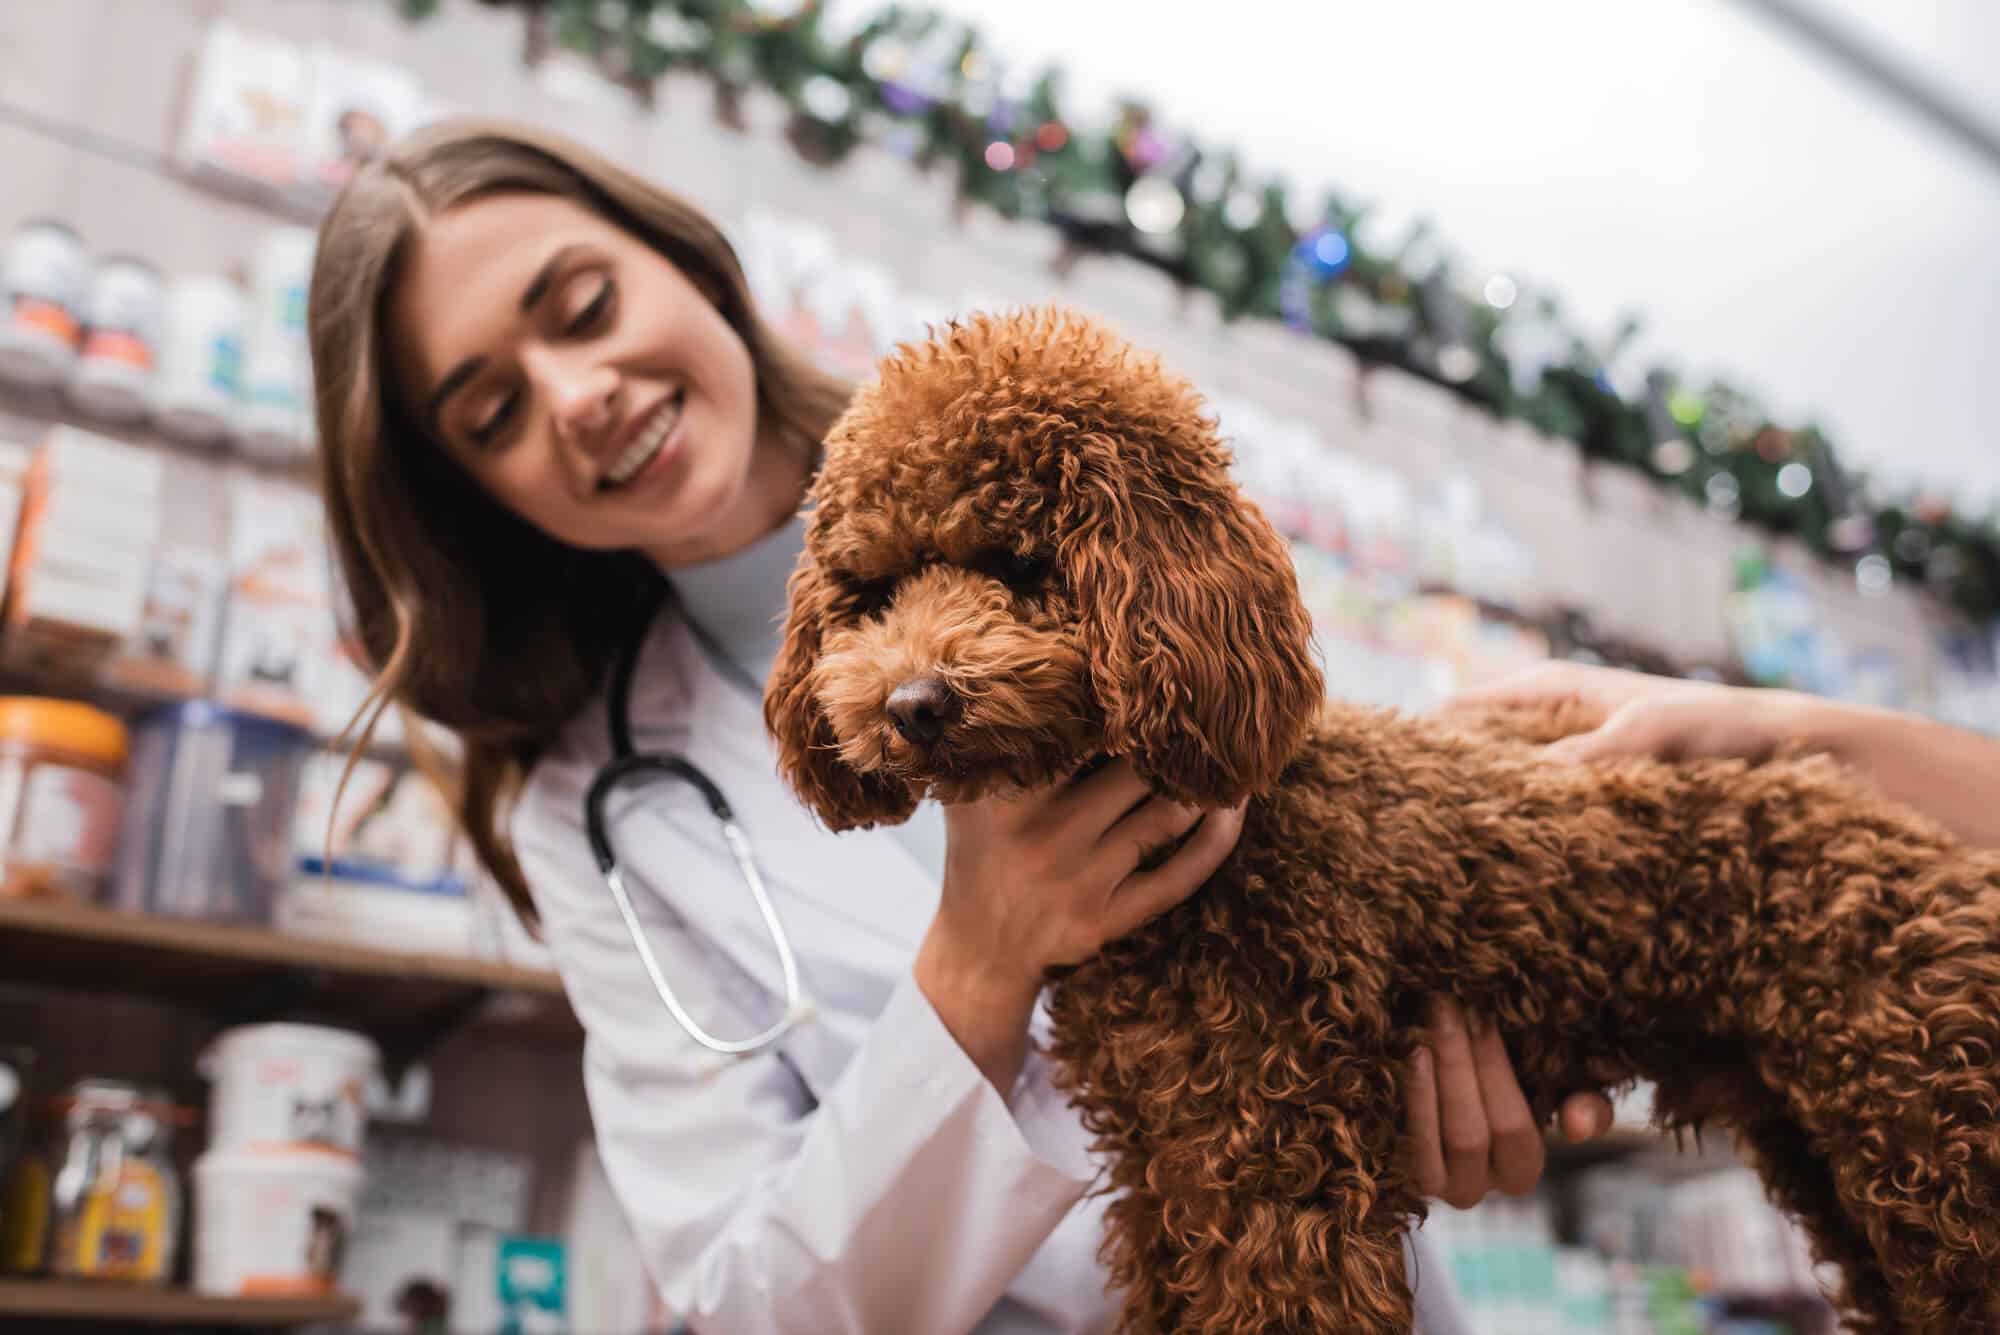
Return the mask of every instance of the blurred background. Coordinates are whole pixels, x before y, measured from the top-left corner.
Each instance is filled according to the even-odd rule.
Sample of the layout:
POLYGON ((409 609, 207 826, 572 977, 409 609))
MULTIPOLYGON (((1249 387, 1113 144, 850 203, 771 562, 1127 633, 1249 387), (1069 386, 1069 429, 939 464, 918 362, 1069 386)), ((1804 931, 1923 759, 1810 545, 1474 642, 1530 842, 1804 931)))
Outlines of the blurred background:
MULTIPOLYGON (((562 128, 722 219, 770 316, 827 364, 861 376, 896 341, 963 310, 1056 299, 1106 319, 1201 385, 1233 444, 1242 481, 1292 541, 1334 694, 1408 707, 1549 656, 1821 692, 2000 732, 2000 442, 1992 424, 2000 261, 2000 10, 1976 0, 1679 0, 1359 5, 803 0, 0 0, 0 930, 1 1329, 665 1330, 592 1150, 576 1067, 581 1036, 545 957, 483 883, 413 756, 436 739, 391 720, 333 801, 369 675, 342 629, 316 497, 302 314, 316 218, 353 166, 394 135, 450 112, 506 113, 562 128)), ((1558 1152, 1539 1195, 1433 1219, 1482 1333, 1830 1331, 1811 1262, 1720 1135, 1679 1148, 1651 1133, 1640 1088, 1603 1144, 1558 1152)))

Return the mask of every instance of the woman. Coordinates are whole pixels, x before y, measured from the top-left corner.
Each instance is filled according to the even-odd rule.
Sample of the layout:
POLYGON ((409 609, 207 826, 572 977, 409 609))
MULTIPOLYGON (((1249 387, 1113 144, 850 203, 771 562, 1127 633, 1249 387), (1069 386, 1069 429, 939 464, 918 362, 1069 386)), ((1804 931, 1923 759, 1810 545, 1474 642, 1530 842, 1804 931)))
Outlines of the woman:
MULTIPOLYGON (((666 1299, 699 1329, 746 1331, 1068 1331, 1103 1327, 1112 1308, 1094 1258, 1100 1226, 1084 1135, 1030 1041, 1045 970, 1083 957, 1194 891, 1234 845, 1241 811, 1197 813, 1151 797, 1126 763, 1024 798, 921 811, 907 826, 831 837, 779 783, 759 712, 819 442, 850 392, 772 336, 753 310, 738 264, 716 227, 688 205, 575 146, 531 129, 461 122, 432 128, 359 169, 323 224, 309 313, 327 508, 358 631, 379 669, 378 696, 450 728, 464 745, 458 813, 483 862, 524 918, 541 925, 587 1033, 585 1076, 600 1152, 666 1299), (668 1020, 589 848, 585 794, 613 751, 603 687, 614 663, 638 644, 628 713, 637 750, 679 752, 717 779, 748 835, 791 941, 810 1008, 776 1045, 738 1059, 712 1057, 668 1020), (1194 833, 1163 866, 1138 871, 1139 851, 1194 833)), ((746 884, 694 788, 667 779, 614 792, 606 823, 646 938, 696 1023, 726 1039, 750 1035, 779 1018, 786 979, 746 884)), ((1436 1056, 1414 1084, 1413 1166, 1437 1194, 1468 1204, 1494 1184, 1524 1191, 1540 1173, 1540 1142, 1498 1040, 1443 1011, 1436 1056)), ((1430 1265, 1419 1294, 1435 1308, 1443 1266, 1430 1265)))

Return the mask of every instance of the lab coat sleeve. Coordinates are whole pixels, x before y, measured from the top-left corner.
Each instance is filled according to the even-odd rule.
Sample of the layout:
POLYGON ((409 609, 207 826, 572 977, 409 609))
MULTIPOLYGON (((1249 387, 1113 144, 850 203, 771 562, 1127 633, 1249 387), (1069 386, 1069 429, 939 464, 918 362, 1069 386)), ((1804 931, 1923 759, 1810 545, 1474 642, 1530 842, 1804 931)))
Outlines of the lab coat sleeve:
MULTIPOLYGON (((600 1155, 666 1301, 695 1331, 753 1335, 782 1332, 959 1332, 978 1322, 1091 1183, 1083 1132, 1036 1057, 1004 1100, 960 1049, 912 978, 905 977, 844 1070, 818 1103, 778 1051, 741 1059, 710 1058, 665 1016, 589 856, 580 821, 565 821, 554 801, 515 816, 515 839, 569 996, 586 1030, 585 1079, 600 1155)), ((681 932, 648 932, 669 977, 712 978, 717 961, 681 932)), ((714 1032, 749 1033, 765 1021, 736 1011, 718 988, 682 1000, 714 1032)), ((655 888, 640 883, 634 894, 650 900, 655 888)))

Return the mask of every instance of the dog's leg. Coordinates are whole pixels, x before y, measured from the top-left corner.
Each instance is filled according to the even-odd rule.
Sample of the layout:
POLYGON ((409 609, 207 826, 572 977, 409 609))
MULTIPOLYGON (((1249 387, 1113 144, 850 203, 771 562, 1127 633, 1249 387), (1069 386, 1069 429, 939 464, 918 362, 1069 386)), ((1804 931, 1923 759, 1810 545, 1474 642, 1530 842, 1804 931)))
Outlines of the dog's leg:
MULTIPOLYGON (((1125 1301, 1122 1335, 1245 1335, 1297 1331, 1408 1335, 1413 1313, 1400 1236, 1422 1204, 1397 1167, 1405 1050, 1396 1048, 1387 1009, 1351 989, 1370 969, 1357 948, 1355 973, 1338 980, 1294 970, 1287 987, 1275 973, 1260 987, 1255 972, 1224 973, 1191 925, 1201 910, 1170 914, 1159 932, 1183 958, 1141 972, 1123 943, 1078 970, 1050 994, 1055 1054, 1063 1077, 1108 1163, 1106 1263, 1125 1301)), ((1238 938, 1238 956, 1255 947, 1238 938)))
MULTIPOLYGON (((1331 1107, 1279 1106, 1247 1089, 1232 1113, 1215 1109, 1196 1132, 1169 1118, 1162 1141, 1113 1157, 1107 1259, 1126 1297, 1121 1335, 1262 1335, 1266 1332, 1339 1332, 1355 1335, 1408 1335, 1414 1310, 1400 1237, 1417 1203, 1388 1180, 1382 1146, 1394 1146, 1395 1122, 1378 1114, 1352 1121, 1331 1107)), ((1363 1077, 1355 1065, 1345 1078, 1393 1088, 1394 1072, 1385 1067, 1363 1077)))
POLYGON ((1832 1171, 1825 1158, 1814 1151, 1806 1131, 1781 1108, 1773 1107, 1767 1115, 1740 1122, 1741 1140, 1765 1184, 1772 1202, 1799 1220, 1810 1239, 1815 1259, 1839 1267, 1841 1283, 1831 1299, 1842 1315, 1843 1329, 1855 1335, 1898 1335, 1894 1321, 1870 1315, 1895 1311, 1895 1297, 1872 1245, 1848 1213, 1834 1187, 1832 1171))
POLYGON ((1928 911, 1897 925, 1857 968, 1840 998, 1841 1012, 1812 1035, 1807 1047, 1808 1079, 1790 1094, 1795 1113, 1833 1160, 1839 1196, 1873 1244, 1908 1335, 2000 1330, 2000 857, 1974 853, 1937 869, 1929 884, 1919 887, 1928 911), (1825 1091, 1816 1100, 1803 1097, 1805 1089, 1825 1091))

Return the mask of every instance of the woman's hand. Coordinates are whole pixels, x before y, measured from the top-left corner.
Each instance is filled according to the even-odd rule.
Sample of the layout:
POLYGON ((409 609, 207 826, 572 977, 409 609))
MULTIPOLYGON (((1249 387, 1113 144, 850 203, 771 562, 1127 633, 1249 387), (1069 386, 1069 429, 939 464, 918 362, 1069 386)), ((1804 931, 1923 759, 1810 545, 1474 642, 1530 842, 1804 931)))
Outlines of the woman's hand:
MULTIPOLYGON (((1415 1053, 1407 1086, 1406 1169, 1420 1193, 1460 1208, 1471 1208, 1495 1188, 1517 1197, 1533 1190, 1544 1168, 1544 1135, 1532 1116, 1497 1028, 1465 1013, 1448 998, 1434 998, 1429 1016, 1430 1044, 1415 1053)), ((1602 1135, 1612 1123, 1612 1104, 1600 1093, 1570 1095, 1559 1110, 1558 1125, 1572 1144, 1602 1135)))
POLYGON ((1606 715, 1599 727, 1548 746, 1549 758, 1577 762, 1641 756, 1670 760, 1714 758, 1764 759, 1786 742, 1810 740, 1831 707, 1829 702, 1796 692, 1739 688, 1554 660, 1453 698, 1444 708, 1578 701, 1606 715))
POLYGON ((914 975, 949 1031, 997 1088, 1007 1091, 1026 1056, 1026 1026, 1048 968, 1084 961, 1105 945, 1187 898, 1207 880, 1233 848, 1243 826, 1243 808, 1206 813, 1151 796, 1129 760, 1114 760, 1086 776, 1017 797, 993 798, 947 808, 947 862, 939 908, 918 954, 914 975), (1141 866, 1185 835, 1187 840, 1156 866, 1141 866))
MULTIPOLYGON (((1764 758, 1788 741, 1806 736, 1822 703, 1790 692, 1754 691, 1566 662, 1549 662, 1491 685, 1460 694, 1444 705, 1445 710, 1519 704, 1578 702, 1605 716, 1599 727, 1545 747, 1549 759, 1574 763, 1639 756, 1673 759, 1716 757, 1764 758)), ((1495 1188, 1516 1195, 1532 1190, 1544 1166, 1542 1129, 1535 1125, 1497 1030, 1468 1019, 1451 1001, 1435 1001, 1431 1015, 1432 1047, 1418 1051, 1408 1088, 1408 1169, 1420 1191, 1464 1209, 1495 1188)), ((1613 1108, 1601 1093, 1581 1093, 1565 1099, 1557 1124, 1571 1143, 1594 1138, 1610 1128, 1613 1108)))

